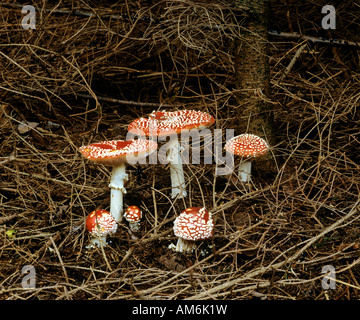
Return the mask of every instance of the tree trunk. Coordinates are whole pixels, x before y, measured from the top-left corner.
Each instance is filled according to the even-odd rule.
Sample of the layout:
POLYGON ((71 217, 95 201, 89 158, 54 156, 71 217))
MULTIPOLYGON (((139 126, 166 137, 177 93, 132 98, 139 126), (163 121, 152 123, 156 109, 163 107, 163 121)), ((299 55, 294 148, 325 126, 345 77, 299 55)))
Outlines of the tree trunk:
MULTIPOLYGON (((242 25, 243 29, 243 38, 238 40, 235 46, 234 58, 236 74, 236 85, 239 90, 237 94, 238 105, 235 113, 236 119, 239 119, 237 127, 235 128, 235 134, 248 133, 255 134, 263 138, 268 142, 270 146, 274 146, 276 142, 275 135, 275 131, 270 101, 270 84, 268 46, 268 24, 269 0, 235 0, 235 7, 244 6, 248 8, 248 16, 242 25)), ((271 171, 275 170, 269 154, 256 161, 256 166, 262 171, 271 171)))

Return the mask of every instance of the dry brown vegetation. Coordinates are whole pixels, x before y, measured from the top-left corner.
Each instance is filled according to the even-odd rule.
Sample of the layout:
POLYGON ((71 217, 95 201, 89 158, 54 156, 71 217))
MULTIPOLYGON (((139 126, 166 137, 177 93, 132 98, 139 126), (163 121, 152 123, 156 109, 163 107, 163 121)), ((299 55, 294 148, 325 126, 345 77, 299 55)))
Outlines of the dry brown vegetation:
MULTIPOLYGON (((208 112, 216 118, 215 129, 233 128, 237 121, 236 110, 233 57, 233 40, 241 37, 241 20, 247 18, 247 10, 234 11, 223 1, 149 1, 110 1, 49 1, 33 1, 41 10, 37 13, 36 30, 22 30, 20 23, 22 18, 20 1, 1 2, 0 70, 1 136, 0 163, 0 299, 326 299, 359 299, 360 170, 359 101, 360 97, 359 50, 353 47, 310 44, 305 41, 270 37, 270 55, 272 96, 271 100, 279 141, 271 151, 278 172, 268 173, 255 169, 252 186, 242 186, 235 176, 214 176, 215 164, 186 165, 190 198, 174 201, 170 197, 170 182, 167 165, 138 166, 126 167, 130 176, 124 205, 139 205, 144 211, 141 239, 133 241, 124 222, 105 249, 85 250, 90 238, 84 228, 84 218, 95 208, 109 209, 109 168, 89 163, 78 153, 78 146, 107 139, 125 139, 129 122, 156 109, 194 108, 208 112), (204 206, 214 215, 216 229, 212 241, 201 243, 193 254, 181 255, 168 249, 169 244, 177 242, 172 231, 173 219, 187 206, 204 206), (322 290, 322 268, 330 264, 336 269, 336 289, 322 290), (36 271, 36 289, 25 289, 21 287, 23 265, 33 265, 36 271), (37 122, 39 126, 21 134, 17 126, 24 121, 37 122)), ((337 5, 337 30, 321 30, 321 1, 272 1, 270 28, 285 31, 359 41, 359 5, 345 1, 337 5)))

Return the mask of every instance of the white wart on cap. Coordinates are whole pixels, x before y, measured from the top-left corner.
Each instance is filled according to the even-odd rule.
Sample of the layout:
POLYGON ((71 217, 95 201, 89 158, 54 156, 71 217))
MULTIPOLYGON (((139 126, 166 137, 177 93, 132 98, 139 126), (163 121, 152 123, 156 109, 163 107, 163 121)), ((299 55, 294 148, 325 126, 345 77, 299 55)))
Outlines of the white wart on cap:
POLYGON ((241 135, 234 137, 226 142, 225 146, 225 150, 230 153, 236 155, 243 157, 242 161, 240 164, 238 174, 239 177, 242 182, 249 182, 251 179, 251 160, 248 158, 254 158, 259 157, 265 154, 269 151, 269 147, 266 141, 260 137, 253 134, 241 134, 241 135))
POLYGON ((196 246, 195 241, 205 240, 213 236, 214 223, 210 212, 203 207, 190 207, 185 210, 175 219, 174 224, 174 233, 178 238, 178 239, 175 251, 179 252, 183 252, 192 251, 196 246))

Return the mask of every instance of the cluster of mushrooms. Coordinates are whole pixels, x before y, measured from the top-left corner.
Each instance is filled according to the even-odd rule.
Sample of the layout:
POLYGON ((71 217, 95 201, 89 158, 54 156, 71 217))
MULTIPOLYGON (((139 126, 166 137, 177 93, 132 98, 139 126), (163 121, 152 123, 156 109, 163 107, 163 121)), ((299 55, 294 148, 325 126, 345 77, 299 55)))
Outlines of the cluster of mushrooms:
MULTIPOLYGON (((139 118, 129 124, 128 131, 139 138, 135 139, 103 141, 80 147, 80 151, 85 158, 95 163, 112 166, 111 180, 109 186, 111 190, 110 197, 110 212, 101 209, 91 212, 86 220, 86 227, 92 237, 91 245, 106 246, 106 236, 116 232, 119 224, 124 217, 128 222, 133 239, 137 238, 136 234, 139 230, 142 211, 136 206, 129 206, 124 213, 123 198, 126 193, 124 183, 128 178, 126 171, 126 163, 134 164, 148 156, 156 150, 158 146, 156 140, 160 137, 170 137, 166 156, 169 162, 172 191, 171 198, 183 198, 187 196, 185 179, 183 169, 180 146, 177 135, 184 129, 202 129, 211 125, 215 122, 215 118, 205 112, 190 110, 168 111, 154 111, 146 118, 139 118)), ((198 240, 204 240, 212 237, 214 224, 211 213, 204 207, 190 207, 181 212, 174 222, 174 233, 178 238, 175 251, 180 252, 188 252, 194 249, 198 240)), ((241 156, 243 160, 240 164, 238 174, 240 180, 244 182, 250 181, 251 175, 251 158, 263 155, 269 150, 268 145, 263 139, 252 134, 242 134, 227 141, 224 148, 227 152, 241 156)))

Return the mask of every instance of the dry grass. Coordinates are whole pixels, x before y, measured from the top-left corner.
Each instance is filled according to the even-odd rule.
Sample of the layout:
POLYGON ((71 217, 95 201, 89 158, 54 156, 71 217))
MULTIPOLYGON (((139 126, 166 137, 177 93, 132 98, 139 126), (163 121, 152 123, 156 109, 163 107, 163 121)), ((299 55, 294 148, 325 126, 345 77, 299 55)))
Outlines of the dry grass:
MULTIPOLYGON (((109 168, 89 163, 78 153, 78 147, 91 142, 125 137, 129 121, 152 111, 156 105, 171 110, 179 107, 195 108, 211 113, 217 119, 214 128, 233 128, 237 122, 232 47, 233 40, 241 36, 241 20, 248 11, 234 12, 221 1, 215 5, 186 1, 142 1, 126 6, 115 2, 106 7, 80 1, 58 3, 37 1, 36 6, 48 8, 38 15, 36 30, 22 30, 19 24, 22 17, 19 7, 1 3, 0 71, 1 135, 0 164, 0 298, 5 299, 344 299, 359 299, 359 196, 360 192, 359 147, 359 51, 353 48, 310 45, 303 47, 304 42, 271 39, 271 62, 272 104, 280 141, 271 151, 278 170, 274 175, 255 169, 252 186, 243 187, 234 176, 214 176, 215 165, 187 165, 189 198, 175 201, 170 200, 168 170, 165 165, 142 166, 141 176, 136 175, 136 167, 128 166, 129 179, 125 205, 140 205, 145 214, 139 241, 132 241, 123 222, 107 248, 90 251, 84 249, 90 239, 83 226, 86 215, 96 208, 109 209, 109 168), (172 221, 186 206, 206 206, 214 215, 216 230, 212 240, 201 244, 193 255, 176 254, 167 247, 176 240, 172 232, 172 221), (336 268, 336 290, 322 290, 322 268, 327 264, 336 268), (36 289, 22 289, 23 265, 35 266, 36 289), (24 120, 40 123, 34 130, 21 134, 17 127, 24 120), (145 16, 161 20, 149 23, 145 16), (80 10, 77 15, 69 14, 72 9, 80 10), (207 255, 201 255, 201 250, 208 248, 207 255), (299 47, 298 58, 292 61, 299 47), (96 14, 92 18, 82 13, 96 14), (54 128, 49 121, 60 125, 54 128)), ((298 31, 314 36, 323 34, 318 17, 320 4, 301 4, 301 10, 294 5, 273 4, 270 26, 289 32, 298 31)), ((353 22, 360 8, 343 4, 336 9, 339 17, 337 28, 331 36, 358 41, 359 26, 353 22)))

